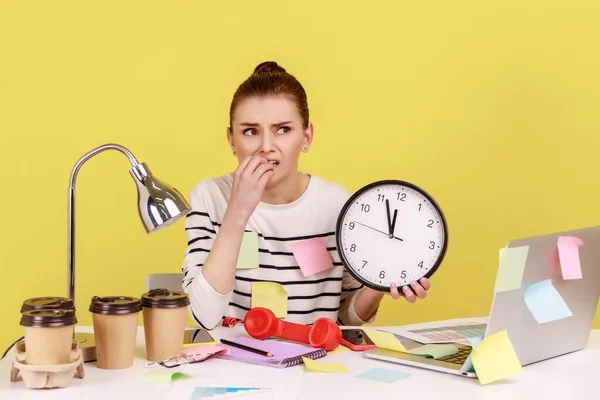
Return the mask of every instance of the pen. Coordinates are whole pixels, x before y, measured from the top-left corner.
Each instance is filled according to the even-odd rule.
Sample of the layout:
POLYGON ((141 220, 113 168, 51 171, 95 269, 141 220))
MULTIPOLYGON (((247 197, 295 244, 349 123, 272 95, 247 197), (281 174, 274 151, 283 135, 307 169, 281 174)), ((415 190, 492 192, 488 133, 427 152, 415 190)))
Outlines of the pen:
POLYGON ((273 354, 269 352, 247 346, 234 342, 224 339, 220 339, 220 342, 227 345, 251 352, 268 357, 273 357, 273 354))

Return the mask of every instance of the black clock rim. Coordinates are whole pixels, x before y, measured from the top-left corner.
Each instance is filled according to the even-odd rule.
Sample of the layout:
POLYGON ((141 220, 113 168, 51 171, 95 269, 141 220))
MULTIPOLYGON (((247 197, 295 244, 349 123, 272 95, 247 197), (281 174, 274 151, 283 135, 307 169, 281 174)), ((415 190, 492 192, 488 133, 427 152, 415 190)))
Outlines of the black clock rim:
MULTIPOLYGON (((390 287, 376 284, 367 281, 349 266, 350 264, 347 259, 345 253, 342 249, 340 232, 344 218, 350 206, 360 195, 374 187, 393 184, 405 186, 418 192, 424 196, 434 207, 438 213, 444 225, 444 243, 440 252, 440 256, 434 265, 422 278, 430 278, 436 271, 444 259, 446 254, 448 243, 448 225, 444 213, 439 205, 427 191, 420 187, 407 181, 391 179, 386 179, 373 182, 364 186, 351 195, 342 208, 338 216, 336 224, 336 244, 339 256, 346 270, 358 281, 364 285, 372 289, 383 292, 390 292, 390 287)), ((399 291, 404 286, 410 286, 408 285, 398 286, 399 291)))

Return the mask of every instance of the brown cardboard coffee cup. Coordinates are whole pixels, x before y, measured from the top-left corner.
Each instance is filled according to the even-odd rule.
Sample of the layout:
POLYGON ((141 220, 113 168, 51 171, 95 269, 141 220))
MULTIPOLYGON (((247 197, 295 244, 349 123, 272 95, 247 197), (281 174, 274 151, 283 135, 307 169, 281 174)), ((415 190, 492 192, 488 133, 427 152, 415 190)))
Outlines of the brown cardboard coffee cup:
POLYGON ((141 304, 138 298, 122 296, 100 297, 94 296, 89 309, 92 313, 96 347, 97 367, 104 369, 124 369, 133 366, 139 313, 141 309, 141 304))
POLYGON ((24 327, 25 334, 26 358, 26 363, 32 365, 52 365, 65 364, 70 362, 70 355, 73 336, 74 326, 77 322, 74 310, 52 310, 36 309, 23 312, 21 318, 20 324, 24 327))
POLYGON ((190 303, 189 299, 186 293, 182 292, 173 292, 166 289, 154 289, 142 295, 142 300, 144 327, 146 346, 147 360, 152 361, 159 361, 171 358, 180 353, 183 347, 183 342, 187 312, 187 307, 190 303))

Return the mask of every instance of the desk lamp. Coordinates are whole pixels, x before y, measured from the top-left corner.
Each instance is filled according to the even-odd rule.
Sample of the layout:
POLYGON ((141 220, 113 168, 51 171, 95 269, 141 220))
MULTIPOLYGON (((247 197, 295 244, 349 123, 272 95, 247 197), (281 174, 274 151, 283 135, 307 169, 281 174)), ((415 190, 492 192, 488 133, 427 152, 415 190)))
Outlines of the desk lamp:
MULTIPOLYGON (((69 188, 68 209, 68 296, 75 304, 75 184, 78 172, 84 163, 94 156, 106 150, 116 150, 127 156, 132 166, 130 173, 137 187, 138 193, 138 211, 147 234, 156 232, 167 226, 171 225, 189 212, 191 208, 187 201, 178 190, 153 176, 145 163, 139 163, 131 152, 119 144, 105 144, 88 152, 79 159, 71 172, 69 188)), ((94 335, 89 333, 76 333, 75 337, 83 353, 84 361, 96 360, 94 335)))

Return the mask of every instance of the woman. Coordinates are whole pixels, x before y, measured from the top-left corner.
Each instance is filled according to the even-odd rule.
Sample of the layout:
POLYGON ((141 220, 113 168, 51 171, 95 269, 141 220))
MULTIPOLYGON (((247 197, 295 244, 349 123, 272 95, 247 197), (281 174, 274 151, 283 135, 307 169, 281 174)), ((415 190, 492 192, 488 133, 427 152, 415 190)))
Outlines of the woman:
MULTIPOLYGON (((280 283, 288 293, 288 310, 286 320, 309 325, 322 316, 344 325, 360 325, 373 321, 384 293, 363 286, 345 271, 335 247, 335 228, 337 217, 350 194, 339 185, 297 170, 300 153, 309 151, 313 136, 313 127, 310 122, 306 94, 300 83, 275 62, 264 62, 256 67, 253 74, 236 89, 230 108, 230 123, 227 133, 230 148, 240 163, 234 173, 202 181, 193 188, 191 196, 192 210, 185 221, 188 243, 183 268, 184 273, 183 288, 190 298, 192 316, 203 328, 212 329, 226 316, 242 319, 251 306, 252 282, 267 281, 280 283), (291 244, 315 237, 323 239, 333 262, 333 268, 305 277, 292 253, 291 244), (245 231, 258 232, 260 268, 236 269, 237 262, 245 231)), ((394 285, 389 291, 394 298, 404 297, 409 302, 425 297, 430 285, 428 279, 421 279, 419 283, 413 282, 400 293, 394 285)))

